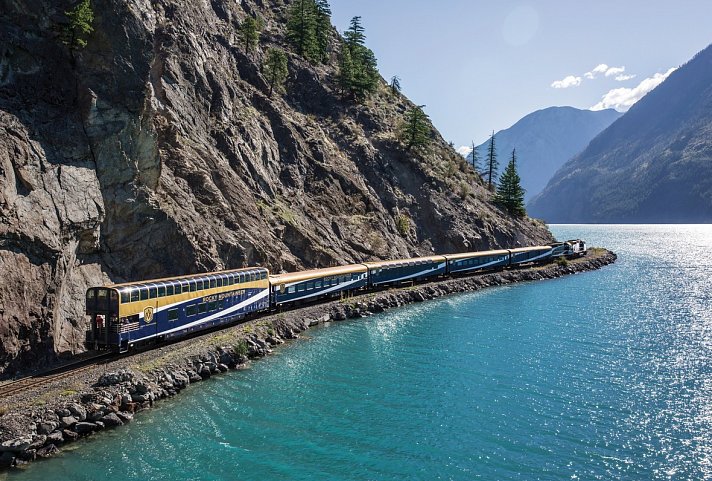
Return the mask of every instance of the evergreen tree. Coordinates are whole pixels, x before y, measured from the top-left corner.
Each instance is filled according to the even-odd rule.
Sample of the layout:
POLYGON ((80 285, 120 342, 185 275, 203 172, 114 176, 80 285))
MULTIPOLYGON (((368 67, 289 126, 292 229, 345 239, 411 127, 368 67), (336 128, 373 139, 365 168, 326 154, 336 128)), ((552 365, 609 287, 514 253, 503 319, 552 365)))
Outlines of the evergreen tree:
POLYGON ((287 78, 288 74, 287 56, 283 51, 277 48, 270 48, 267 54, 263 68, 264 75, 270 87, 269 96, 271 97, 274 90, 281 91, 287 78))
POLYGON ((501 177, 495 198, 495 202, 499 203, 509 213, 518 217, 522 217, 526 215, 524 203, 524 196, 525 190, 521 187, 520 178, 516 169, 516 149, 514 149, 510 160, 501 177))
POLYGON ((75 8, 65 13, 69 19, 69 23, 64 28, 61 34, 61 39, 64 44, 68 46, 73 59, 73 53, 76 49, 85 47, 87 43, 86 37, 95 30, 92 26, 94 15, 90 0, 81 0, 75 7, 75 8))
POLYGON ((329 43, 329 35, 331 28, 331 10, 327 0, 315 0, 315 36, 319 59, 322 63, 328 63, 329 43))
POLYGON ((261 29, 260 24, 256 19, 249 15, 248 15, 239 28, 239 34, 242 41, 244 43, 245 51, 249 52, 258 45, 260 30, 261 29))
POLYGON ((470 159, 473 171, 478 174, 480 173, 480 163, 479 154, 475 145, 474 141, 472 141, 472 150, 470 155, 470 159))
POLYGON ((495 139, 495 135, 494 131, 493 131, 489 141, 488 150, 487 164, 488 186, 491 189, 497 177, 497 172, 499 165, 496 154, 495 139))
POLYGON ((393 94, 397 94, 401 92, 401 89, 400 78, 396 75, 391 78, 390 87, 393 93, 393 94))
POLYGON ((353 97, 360 100, 376 90, 380 78, 377 67, 377 61, 373 52, 365 46, 365 38, 364 29, 361 24, 359 16, 352 18, 349 30, 345 31, 339 62, 340 66, 339 79, 341 87, 353 97))
POLYGON ((406 114, 406 118, 402 130, 402 139, 406 144, 407 149, 426 147, 430 141, 431 134, 431 130, 428 122, 429 118, 423 110, 424 105, 412 107, 406 114))
POLYGON ((315 0, 295 0, 288 12, 287 29, 287 36, 299 55, 310 60, 315 61, 319 60, 319 48, 316 35, 316 28, 317 24, 315 0))

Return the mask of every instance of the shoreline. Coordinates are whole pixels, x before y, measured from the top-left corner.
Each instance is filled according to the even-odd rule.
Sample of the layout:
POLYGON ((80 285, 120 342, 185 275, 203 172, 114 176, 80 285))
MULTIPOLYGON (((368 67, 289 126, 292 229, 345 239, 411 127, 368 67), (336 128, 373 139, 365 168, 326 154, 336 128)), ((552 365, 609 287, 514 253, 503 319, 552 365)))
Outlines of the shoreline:
POLYGON ((350 298, 311 305, 280 313, 274 313, 230 327, 165 346, 131 355, 81 372, 48 385, 9 396, 0 401, 0 468, 21 466, 37 459, 50 457, 58 453, 62 445, 129 422, 135 413, 151 407, 159 400, 173 397, 190 385, 227 371, 243 369, 253 360, 266 356, 279 345, 299 337, 299 333, 319 324, 361 318, 390 309, 458 293, 473 292, 484 288, 521 282, 550 279, 598 269, 616 261, 616 255, 604 249, 591 249, 587 256, 561 263, 553 262, 543 265, 441 280, 356 295, 350 298))

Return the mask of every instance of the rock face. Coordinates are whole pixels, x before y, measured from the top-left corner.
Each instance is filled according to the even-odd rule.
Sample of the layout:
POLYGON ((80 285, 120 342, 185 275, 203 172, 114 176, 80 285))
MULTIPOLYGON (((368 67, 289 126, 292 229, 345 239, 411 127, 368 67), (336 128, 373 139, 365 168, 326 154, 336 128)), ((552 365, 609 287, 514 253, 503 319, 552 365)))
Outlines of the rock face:
MULTIPOLYGON (((396 136, 410 101, 382 86, 363 106, 342 97, 336 87, 334 66, 312 65, 290 51, 287 93, 271 96, 260 69, 266 50, 274 45, 287 49, 284 36, 286 4, 259 0, 197 2, 185 0, 92 0, 95 17, 87 47, 71 53, 58 38, 71 3, 42 0, 33 2, 4 2, 0 17, 0 273, 0 370, 11 372, 22 366, 49 363, 59 354, 80 351, 87 322, 82 308, 85 289, 91 285, 261 264, 277 271, 373 259, 545 242, 552 237, 542 224, 508 218, 491 204, 491 197, 437 133, 428 153, 406 152, 396 136), (236 28, 249 13, 258 15, 265 21, 259 48, 249 53, 242 47, 236 28)), ((332 34, 332 65, 336 63, 337 33, 332 34)))
MULTIPOLYGON (((495 146, 502 171, 511 156, 512 150, 516 148, 518 161, 517 166, 525 192, 525 202, 529 202, 536 194, 540 193, 557 170, 569 160, 584 149, 592 139, 622 115, 613 109, 599 111, 583 110, 570 107, 549 107, 527 115, 507 129, 497 132, 495 146)), ((486 159, 488 142, 484 142, 477 149, 481 159, 486 159)))
POLYGON ((662 83, 633 106, 629 111, 593 140, 585 150, 559 170, 542 193, 529 204, 529 214, 557 223, 712 223, 712 44, 673 73, 662 83))

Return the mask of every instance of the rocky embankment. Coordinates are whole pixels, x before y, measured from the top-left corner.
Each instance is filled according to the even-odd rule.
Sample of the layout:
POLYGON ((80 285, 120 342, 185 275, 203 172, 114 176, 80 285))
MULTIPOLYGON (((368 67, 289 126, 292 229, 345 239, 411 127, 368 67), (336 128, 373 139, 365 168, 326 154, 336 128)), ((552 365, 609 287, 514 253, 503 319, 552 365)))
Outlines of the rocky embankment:
POLYGON ((585 257, 567 262, 452 279, 362 295, 345 301, 335 301, 259 318, 235 327, 129 357, 92 371, 84 371, 75 378, 62 380, 60 384, 43 387, 44 392, 25 392, 3 400, 3 415, 0 419, 0 466, 5 467, 18 466, 40 458, 46 458, 58 453, 62 445, 107 429, 117 427, 131 421, 136 412, 152 407, 156 401, 174 396, 190 385, 231 370, 244 368, 251 360, 263 357, 287 340, 298 338, 300 332, 323 323, 366 317, 396 307, 458 293, 518 282, 550 279, 600 268, 615 261, 617 255, 602 249, 595 249, 585 257))

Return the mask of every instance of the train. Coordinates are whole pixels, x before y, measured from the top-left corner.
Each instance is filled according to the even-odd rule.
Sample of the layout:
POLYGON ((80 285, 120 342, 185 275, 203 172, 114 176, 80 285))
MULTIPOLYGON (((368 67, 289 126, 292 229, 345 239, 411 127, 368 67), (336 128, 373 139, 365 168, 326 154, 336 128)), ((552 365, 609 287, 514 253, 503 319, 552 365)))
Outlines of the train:
POLYGON ((85 347, 90 350, 110 350, 122 353, 134 349, 186 337, 193 333, 223 325, 236 323, 261 313, 266 313, 306 303, 324 301, 340 296, 386 288, 404 284, 465 275, 535 263, 544 263, 560 257, 572 257, 585 255, 587 251, 586 243, 580 239, 537 246, 370 262, 272 275, 265 267, 241 268, 208 273, 116 284, 89 288, 86 293, 86 313, 90 319, 90 329, 86 331, 85 347))

